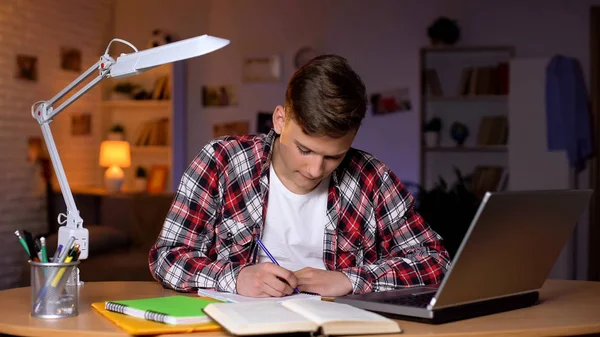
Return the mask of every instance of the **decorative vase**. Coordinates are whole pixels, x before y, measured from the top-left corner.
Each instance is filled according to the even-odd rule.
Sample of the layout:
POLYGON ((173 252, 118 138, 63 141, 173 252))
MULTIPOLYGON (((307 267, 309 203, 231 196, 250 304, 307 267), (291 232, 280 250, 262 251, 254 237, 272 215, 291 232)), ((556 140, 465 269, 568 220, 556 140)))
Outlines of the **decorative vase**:
POLYGON ((111 92, 110 96, 110 100, 115 101, 121 101, 130 100, 132 99, 131 95, 127 93, 115 92, 111 92))
POLYGON ((120 141, 124 140, 124 134, 121 132, 109 132, 107 136, 107 140, 111 140, 120 141))
POLYGON ((426 147, 436 147, 440 145, 440 134, 439 132, 431 131, 427 131, 429 132, 425 132, 425 143, 426 147))
POLYGON ((136 192, 145 192, 147 187, 147 179, 143 177, 136 177, 134 181, 134 187, 136 192))

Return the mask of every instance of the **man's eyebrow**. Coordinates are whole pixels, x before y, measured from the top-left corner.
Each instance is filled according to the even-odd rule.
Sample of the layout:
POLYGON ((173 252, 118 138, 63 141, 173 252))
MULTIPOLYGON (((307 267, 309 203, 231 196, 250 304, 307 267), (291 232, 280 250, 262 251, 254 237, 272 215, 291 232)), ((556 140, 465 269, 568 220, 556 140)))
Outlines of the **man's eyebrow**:
MULTIPOLYGON (((302 144, 296 140, 294 140, 294 143, 304 151, 309 151, 315 153, 319 154, 313 150, 302 144)), ((327 155, 324 157, 333 158, 337 158, 343 156, 347 152, 343 152, 336 155, 327 155)))

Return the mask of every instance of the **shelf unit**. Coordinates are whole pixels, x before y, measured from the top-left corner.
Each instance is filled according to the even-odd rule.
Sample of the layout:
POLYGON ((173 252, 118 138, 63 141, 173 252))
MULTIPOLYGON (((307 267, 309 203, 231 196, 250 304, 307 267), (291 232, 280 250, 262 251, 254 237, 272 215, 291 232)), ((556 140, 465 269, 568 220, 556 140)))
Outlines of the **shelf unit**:
POLYGON ((508 150, 505 138, 508 134, 508 66, 514 55, 514 48, 509 46, 464 46, 460 47, 423 47, 420 51, 421 86, 420 105, 420 184, 427 190, 434 188, 441 176, 451 187, 456 179, 454 168, 458 168, 463 176, 478 172, 485 167, 499 167, 506 168, 508 164, 508 150), (451 125, 456 122, 466 125, 469 134, 463 145, 459 146, 451 136, 451 125), (427 137, 423 127, 434 117, 441 119, 442 125, 437 142, 431 142, 432 137, 427 137))
MULTIPOLYGON (((111 127, 118 123, 125 128, 124 139, 130 143, 131 155, 131 167, 123 169, 125 173, 124 189, 129 190, 135 189, 135 174, 138 167, 144 167, 149 176, 152 166, 165 166, 169 169, 164 193, 172 193, 179 178, 179 172, 184 164, 180 162, 185 154, 184 145, 185 137, 182 130, 174 133, 176 125, 181 124, 185 116, 185 95, 176 94, 176 90, 185 90, 185 81, 183 68, 185 64, 178 63, 168 64, 155 68, 136 76, 120 79, 109 79, 104 87, 103 100, 100 104, 102 140, 106 140, 111 127), (115 99, 111 97, 114 86, 121 82, 131 82, 142 86, 144 90, 152 94, 158 79, 165 76, 169 77, 167 84, 169 94, 166 99, 146 99, 142 100, 124 99, 115 99), (142 134, 149 135, 143 138, 142 134)), ((103 176, 105 168, 100 168, 103 176)))

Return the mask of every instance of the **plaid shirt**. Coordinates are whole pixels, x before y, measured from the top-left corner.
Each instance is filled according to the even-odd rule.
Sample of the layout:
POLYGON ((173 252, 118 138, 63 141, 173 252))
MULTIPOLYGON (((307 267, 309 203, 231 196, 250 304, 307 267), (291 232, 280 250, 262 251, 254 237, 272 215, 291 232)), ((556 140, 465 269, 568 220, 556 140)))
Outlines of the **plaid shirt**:
MULTIPOLYGON (((161 232, 149 253, 149 264, 152 275, 165 286, 180 291, 194 291, 200 287, 235 293, 237 277, 242 267, 257 262, 257 251, 254 239, 261 236, 266 216, 272 148, 276 135, 272 129, 269 134, 218 138, 206 145, 185 171, 161 232)), ((354 293, 389 290, 396 288, 439 283, 450 264, 449 256, 441 241, 441 237, 428 226, 413 207, 413 198, 390 169, 369 154, 352 148, 332 175, 327 202, 327 221, 324 234, 323 257, 326 269, 343 272, 351 281, 354 293)))

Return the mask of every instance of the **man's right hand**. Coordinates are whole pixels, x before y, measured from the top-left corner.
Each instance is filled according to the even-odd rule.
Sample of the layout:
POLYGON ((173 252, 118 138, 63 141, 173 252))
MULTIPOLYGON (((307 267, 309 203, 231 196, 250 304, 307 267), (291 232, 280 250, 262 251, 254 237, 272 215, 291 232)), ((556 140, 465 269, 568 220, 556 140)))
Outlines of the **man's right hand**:
POLYGON ((238 275, 236 286, 238 294, 251 297, 280 297, 292 294, 297 286, 298 281, 293 272, 271 263, 267 262, 248 266, 242 268, 238 275))

